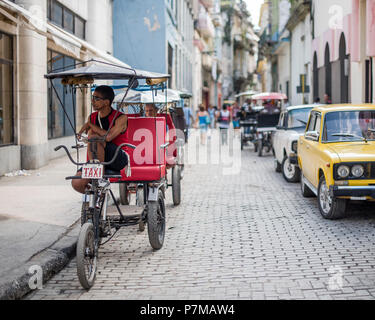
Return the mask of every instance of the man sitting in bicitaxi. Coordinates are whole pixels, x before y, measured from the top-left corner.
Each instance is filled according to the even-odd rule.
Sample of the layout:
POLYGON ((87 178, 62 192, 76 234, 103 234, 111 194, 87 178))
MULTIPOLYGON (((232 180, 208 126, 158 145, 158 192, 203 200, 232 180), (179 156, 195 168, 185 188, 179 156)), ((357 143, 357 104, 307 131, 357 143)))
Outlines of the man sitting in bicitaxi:
MULTIPOLYGON (((124 134, 127 129, 128 119, 126 115, 113 109, 111 106, 115 96, 113 89, 108 86, 98 86, 92 96, 92 105, 95 112, 89 116, 88 120, 83 126, 77 135, 80 140, 83 133, 87 133, 89 139, 104 137, 109 131, 104 142, 97 142, 97 154, 99 162, 108 162, 112 160, 119 145, 126 143, 124 134)), ((120 150, 116 159, 107 169, 118 172, 127 167, 128 163, 128 157, 124 150, 120 150)), ((78 192, 84 194, 90 180, 86 179, 80 179, 78 180, 72 180, 72 187, 78 192)), ((93 160, 93 155, 91 151, 91 143, 89 143, 88 152, 88 156, 89 160, 93 160)), ((76 176, 82 176, 82 169, 77 172, 76 176)))

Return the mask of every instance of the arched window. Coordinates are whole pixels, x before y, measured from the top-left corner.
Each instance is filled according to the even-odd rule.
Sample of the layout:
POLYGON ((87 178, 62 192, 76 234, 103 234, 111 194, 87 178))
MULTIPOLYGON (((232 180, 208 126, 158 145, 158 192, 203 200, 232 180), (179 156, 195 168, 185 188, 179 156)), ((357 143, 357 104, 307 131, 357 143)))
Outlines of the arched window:
POLYGON ((325 50, 325 93, 326 95, 327 93, 331 100, 332 98, 332 69, 330 59, 330 53, 329 44, 327 43, 325 50))
POLYGON ((314 53, 313 64, 313 94, 314 102, 318 100, 317 99, 319 96, 319 80, 318 65, 317 52, 314 53))
POLYGON ((339 49, 340 71, 340 83, 341 99, 341 103, 348 103, 349 101, 349 64, 348 55, 346 55, 346 41, 344 33, 342 33, 340 40, 339 49))

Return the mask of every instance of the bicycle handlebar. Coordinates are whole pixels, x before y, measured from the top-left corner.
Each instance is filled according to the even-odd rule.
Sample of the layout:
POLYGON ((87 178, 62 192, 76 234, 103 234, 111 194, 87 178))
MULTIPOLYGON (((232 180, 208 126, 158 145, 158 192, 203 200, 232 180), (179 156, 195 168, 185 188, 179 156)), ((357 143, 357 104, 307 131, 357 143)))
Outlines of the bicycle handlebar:
POLYGON ((62 145, 57 147, 53 150, 56 152, 60 150, 60 149, 64 149, 70 160, 74 165, 78 166, 82 166, 87 163, 78 163, 72 159, 71 155, 66 146, 65 146, 62 145))
POLYGON ((105 142, 105 137, 99 137, 89 138, 88 136, 78 135, 77 133, 77 137, 80 142, 87 143, 104 142, 105 142))
MULTIPOLYGON (((107 162, 99 162, 99 164, 106 166, 110 165, 114 162, 117 157, 119 152, 122 147, 126 146, 132 149, 136 149, 136 146, 127 143, 123 143, 117 147, 115 154, 111 161, 107 162)), ((64 149, 70 160, 74 165, 78 166, 82 166, 88 163, 78 163, 75 161, 73 159, 69 151, 66 146, 60 145, 62 146, 59 146, 54 149, 56 152, 60 150, 60 149, 64 149)))

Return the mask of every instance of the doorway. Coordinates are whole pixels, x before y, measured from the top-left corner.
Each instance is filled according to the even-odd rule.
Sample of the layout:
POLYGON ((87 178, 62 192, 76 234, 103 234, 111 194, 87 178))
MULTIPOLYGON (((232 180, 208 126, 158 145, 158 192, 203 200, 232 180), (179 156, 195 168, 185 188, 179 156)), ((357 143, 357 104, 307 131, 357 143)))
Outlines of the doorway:
POLYGON ((349 103, 349 55, 346 54, 346 41, 344 33, 342 33, 340 40, 339 49, 340 71, 340 85, 341 99, 341 103, 349 103))
POLYGON ((365 90, 365 102, 368 103, 372 103, 373 101, 373 58, 370 58, 366 60, 366 71, 365 90))

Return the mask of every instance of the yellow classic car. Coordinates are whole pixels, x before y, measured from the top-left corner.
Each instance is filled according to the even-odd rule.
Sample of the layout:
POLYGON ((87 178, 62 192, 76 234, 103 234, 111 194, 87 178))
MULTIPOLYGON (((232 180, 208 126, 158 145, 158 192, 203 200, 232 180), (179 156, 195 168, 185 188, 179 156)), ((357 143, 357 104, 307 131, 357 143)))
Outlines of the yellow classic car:
POLYGON ((363 200, 375 201, 375 105, 327 105, 315 107, 311 112, 304 136, 300 137, 298 144, 298 163, 301 170, 301 189, 303 197, 317 196, 320 212, 324 218, 333 220, 341 218, 345 215, 346 207, 348 200, 363 200))

